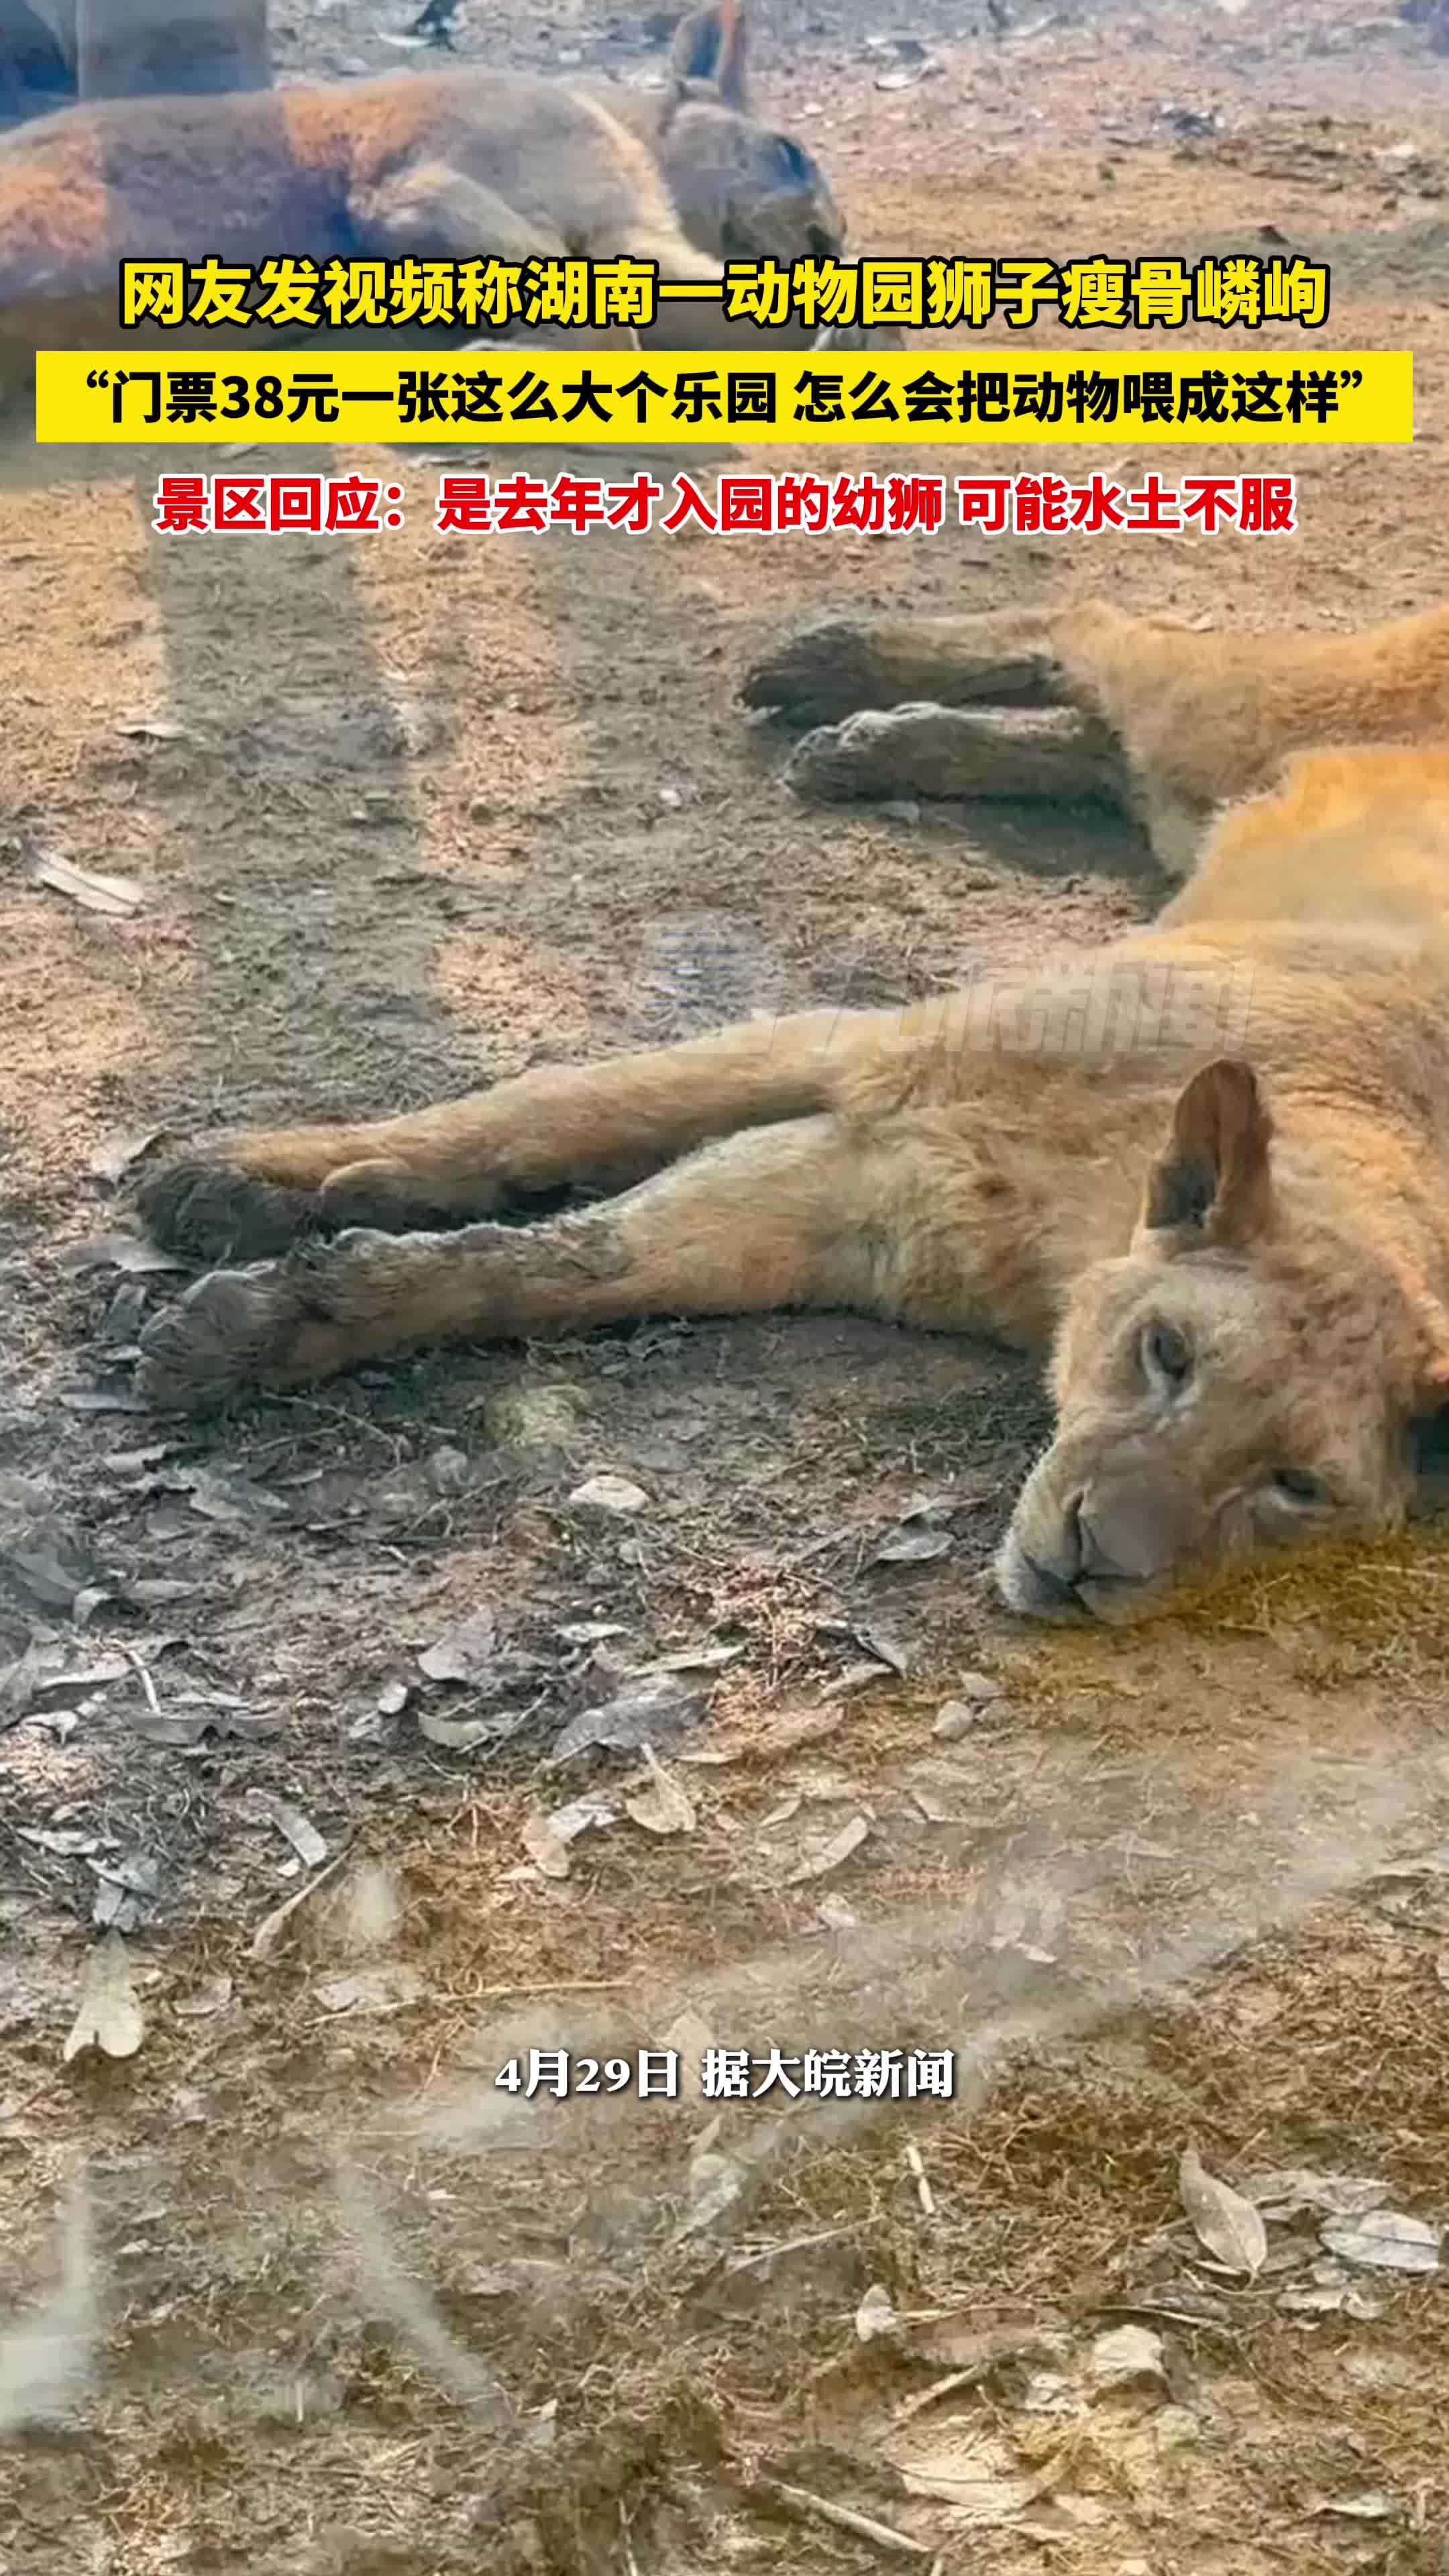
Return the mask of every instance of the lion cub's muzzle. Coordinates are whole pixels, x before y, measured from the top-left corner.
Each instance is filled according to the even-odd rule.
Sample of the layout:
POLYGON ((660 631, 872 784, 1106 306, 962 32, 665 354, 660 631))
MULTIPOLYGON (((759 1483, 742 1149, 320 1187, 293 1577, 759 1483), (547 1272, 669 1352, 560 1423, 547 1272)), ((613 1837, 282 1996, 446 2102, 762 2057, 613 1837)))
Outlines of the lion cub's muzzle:
POLYGON ((1208 1528, 1199 1500, 1176 1480, 1130 1460, 1112 1463, 1096 1473, 1073 1475, 1054 1450, 1043 1460, 1024 1490, 996 1562, 996 1583, 1009 1607, 1024 1615, 1058 1619, 1086 1614, 1113 1624, 1148 1617, 1178 1574, 1201 1553, 1208 1528))

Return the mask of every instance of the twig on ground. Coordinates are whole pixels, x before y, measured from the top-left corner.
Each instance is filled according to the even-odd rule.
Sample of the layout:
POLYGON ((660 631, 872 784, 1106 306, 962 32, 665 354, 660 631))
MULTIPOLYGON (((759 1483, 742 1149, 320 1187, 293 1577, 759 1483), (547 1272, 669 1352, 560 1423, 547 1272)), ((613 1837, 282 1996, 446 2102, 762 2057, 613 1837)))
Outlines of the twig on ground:
POLYGON ((914 2144, 908 2144, 905 2151, 906 2162, 915 2182, 917 2197, 923 2214, 929 2218, 935 2214, 936 2205, 930 2183, 925 2174, 923 2163, 919 2150, 914 2144))
POLYGON ((871 2542, 890 2553, 911 2558, 931 2559, 931 2547, 876 2519, 817 2496, 807 2490, 771 2479, 757 2480, 755 2490, 803 2518, 817 2520, 871 2542))

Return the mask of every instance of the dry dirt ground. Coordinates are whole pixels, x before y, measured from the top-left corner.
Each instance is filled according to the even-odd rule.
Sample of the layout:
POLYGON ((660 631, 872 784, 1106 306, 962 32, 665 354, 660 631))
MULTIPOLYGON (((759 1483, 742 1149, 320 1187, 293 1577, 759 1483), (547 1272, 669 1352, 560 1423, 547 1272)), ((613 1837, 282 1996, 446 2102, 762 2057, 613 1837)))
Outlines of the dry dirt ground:
MULTIPOLYGON (((1445 2288, 1434 2271, 1364 2267, 1321 2241, 1363 2205, 1449 2220, 1449 1753, 1442 1722, 1449 1549, 1435 1519, 1374 1560, 1258 1580, 1149 1634, 1061 1639, 1002 1622, 982 1570, 1044 1416, 1030 1377, 987 1351, 832 1319, 645 1328, 584 1344, 418 1360, 188 1436, 134 1409, 125 1355, 167 1278, 76 1266, 74 1246, 124 1220, 113 1175, 143 1137, 231 1116, 380 1107, 789 1001, 903 997, 1060 936, 1088 940, 1153 903, 1144 855, 1091 813, 812 814, 785 797, 781 741, 731 704, 744 663, 784 622, 842 600, 928 608, 1094 588, 1195 621, 1348 625, 1443 597, 1449 68, 1416 30, 1355 0, 1016 11, 1004 34, 936 2, 906 19, 938 67, 909 90, 877 92, 869 16, 779 0, 756 43, 757 85, 826 157, 860 244, 882 249, 1193 251, 1272 227, 1335 265, 1334 342, 1416 351, 1416 445, 1308 457, 1297 539, 899 540, 440 541, 426 531, 432 468, 404 457, 414 521, 386 540, 169 543, 147 533, 155 457, 1 453, 0 1272, 6 1343, 0 1431, 0 2568, 9 2576, 263 2570, 302 2576, 1058 2568, 1091 2576, 1449 2569, 1445 2288), (522 2099, 493 2080, 519 2050, 748 2049, 952 2049, 956 2101, 522 2099), (1266 2262, 1224 2269, 1183 2219, 1177 2161, 1187 2142, 1268 2210, 1266 2262), (144 2030, 133 2056, 62 2055, 87 1962, 120 1947, 144 2030), (46 852, 139 881, 133 918, 98 918, 31 880, 46 852), (567 1746, 572 1721, 614 1704, 657 1753, 567 1746), (623 1517, 570 1499, 603 1470, 643 1492, 623 1517), (601 1799, 562 1862, 538 1815, 601 1799), (801 2494, 865 2516, 867 2531, 822 2521, 801 2494)), ((661 24, 558 7, 457 22, 461 50, 648 69, 661 24)), ((281 28, 285 70, 406 60, 345 0, 281 28)))

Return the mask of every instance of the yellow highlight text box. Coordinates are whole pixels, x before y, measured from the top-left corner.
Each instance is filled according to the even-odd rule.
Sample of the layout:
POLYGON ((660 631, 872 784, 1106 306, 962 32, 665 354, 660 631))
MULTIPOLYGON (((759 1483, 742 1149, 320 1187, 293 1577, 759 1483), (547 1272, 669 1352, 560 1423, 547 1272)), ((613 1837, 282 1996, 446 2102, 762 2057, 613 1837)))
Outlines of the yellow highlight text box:
POLYGON ((1090 445, 1129 432, 1135 444, 1302 445, 1408 444, 1413 438, 1413 360, 1411 352, 1254 351, 1240 363, 1210 354, 910 350, 859 353, 528 349, 502 346, 482 352, 408 348, 330 354, 181 351, 40 352, 37 361, 36 436, 38 443, 196 444, 203 443, 468 443, 618 447, 733 442, 742 445, 1090 445))

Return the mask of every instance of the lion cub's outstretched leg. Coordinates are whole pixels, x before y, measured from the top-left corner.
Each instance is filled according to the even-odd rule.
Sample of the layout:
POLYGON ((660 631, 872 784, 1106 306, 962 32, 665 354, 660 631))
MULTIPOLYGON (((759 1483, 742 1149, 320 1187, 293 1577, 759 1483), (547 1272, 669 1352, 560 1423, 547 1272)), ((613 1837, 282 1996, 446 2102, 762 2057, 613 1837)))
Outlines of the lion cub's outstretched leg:
POLYGON ((1449 734, 1449 611, 1441 608, 1352 634, 1203 632, 1135 617, 1090 600, 1049 612, 1020 610, 949 619, 833 621, 790 637, 745 675, 744 700, 814 727, 794 750, 786 775, 800 792, 834 800, 918 793, 939 798, 1108 792, 1146 828, 1160 866, 1181 877, 1195 866, 1209 818, 1222 804, 1269 786, 1288 756, 1328 745, 1430 742, 1449 734))
POLYGON ((1117 804, 1144 830, 1158 863, 1171 876, 1189 875, 1216 797, 1257 779, 1253 732, 1200 676, 1205 639, 1132 617, 1100 602, 1050 610, 1014 610, 930 619, 833 620, 798 631, 746 673, 742 699, 810 726, 786 762, 785 781, 803 798, 827 802, 922 796, 939 799, 1102 799, 1117 804))
POLYGON ((785 766, 785 781, 798 795, 821 802, 900 797, 1066 799, 1101 796, 1125 804, 1132 788, 1117 742, 1107 729, 1071 708, 971 708, 914 703, 889 710, 862 710, 837 726, 820 727, 803 736, 785 766))
POLYGON ((949 618, 833 619, 801 630, 749 670, 741 687, 743 701, 810 726, 786 763, 786 783, 807 799, 831 802, 920 795, 939 798, 1073 798, 1098 795, 1131 805, 1134 790, 1116 735, 1102 713, 1100 682, 1124 621, 1112 610, 1014 611, 949 618))
POLYGON ((364 1230, 296 1249, 285 1261, 211 1273, 153 1321, 144 1337, 140 1384, 153 1403, 165 1409, 208 1411, 250 1388, 291 1386, 330 1376, 359 1362, 422 1344, 532 1336, 650 1314, 746 1312, 811 1303, 899 1309, 902 1194, 911 1192, 911 1155, 862 1144, 827 1115, 731 1137, 600 1207, 528 1227, 474 1225, 449 1234, 388 1235, 364 1230))
POLYGON ((860 710, 881 710, 905 704, 1046 706, 1063 704, 1068 694, 1059 641, 1060 616, 1032 608, 949 617, 834 617, 800 628, 750 667, 740 689, 745 706, 773 710, 801 727, 834 724, 860 710))
POLYGON ((641 1178, 711 1138, 747 1127, 808 1114, 825 1105, 827 1075, 879 1020, 877 1014, 821 1011, 746 1023, 679 1046, 617 1057, 586 1067, 540 1067, 466 1099, 373 1123, 250 1131, 211 1139, 197 1155, 163 1166, 138 1194, 142 1219, 158 1241, 195 1259, 249 1258, 281 1250, 300 1233, 363 1225, 393 1232, 465 1221, 561 1187, 616 1188, 641 1178))

